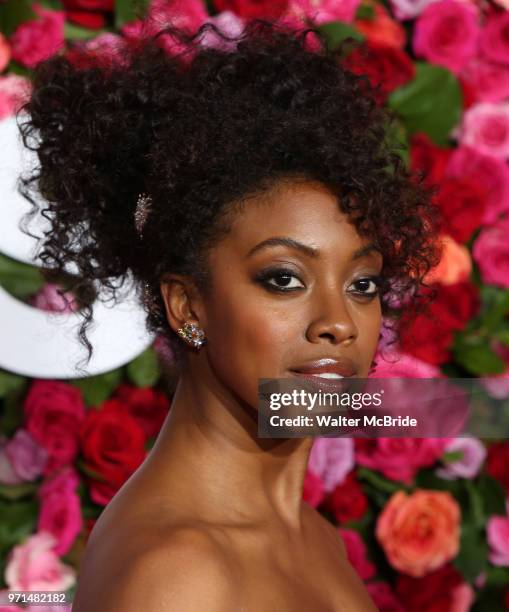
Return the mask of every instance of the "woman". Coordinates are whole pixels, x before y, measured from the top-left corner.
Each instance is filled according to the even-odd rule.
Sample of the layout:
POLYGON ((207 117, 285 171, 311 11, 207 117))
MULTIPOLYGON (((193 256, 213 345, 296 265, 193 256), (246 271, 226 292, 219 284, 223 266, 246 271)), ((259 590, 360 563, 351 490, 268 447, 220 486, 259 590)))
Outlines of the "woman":
MULTIPOLYGON (((237 39, 227 38, 209 24, 190 37, 174 28, 111 61, 95 55, 52 59, 38 67, 24 137, 36 136, 41 169, 24 187, 39 189, 52 212, 52 231, 44 240, 46 264, 58 272, 73 261, 82 275, 75 288, 92 301, 97 280, 114 292, 130 272, 143 288, 148 328, 165 334, 179 360, 180 375, 169 415, 148 458, 105 508, 89 539, 80 572, 73 612, 154 611, 365 611, 377 609, 348 560, 337 530, 301 498, 312 438, 270 439, 257 437, 257 388, 259 378, 369 376, 384 314, 388 320, 404 302, 407 313, 416 304, 423 278, 438 256, 433 240, 437 228, 427 191, 409 175, 398 155, 387 144, 388 115, 378 106, 368 81, 343 69, 341 52, 328 50, 317 32, 297 32, 281 25, 254 20, 237 39), (215 34, 221 45, 199 44, 202 33, 215 34)), ((89 307, 81 334, 92 319, 89 307)))

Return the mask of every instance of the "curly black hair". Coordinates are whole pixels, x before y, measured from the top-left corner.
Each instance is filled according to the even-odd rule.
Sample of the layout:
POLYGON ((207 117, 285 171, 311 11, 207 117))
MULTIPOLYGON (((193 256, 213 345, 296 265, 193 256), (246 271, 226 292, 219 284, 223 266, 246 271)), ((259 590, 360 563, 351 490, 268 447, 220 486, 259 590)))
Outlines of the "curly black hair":
POLYGON ((387 320, 412 307, 422 310, 426 272, 439 262, 438 221, 430 193, 410 172, 390 136, 394 116, 376 102, 376 91, 365 76, 357 76, 344 67, 345 45, 331 49, 320 31, 312 27, 297 29, 272 21, 258 19, 248 22, 238 37, 228 37, 209 22, 193 33, 170 26, 130 47, 117 62, 76 61, 76 56, 55 56, 36 67, 32 95, 17 117, 25 145, 37 151, 40 164, 35 173, 21 179, 20 190, 33 204, 29 219, 40 209, 34 194, 41 194, 45 201, 43 213, 51 222, 51 230, 44 235, 40 256, 50 276, 77 268, 74 290, 82 298, 84 319, 78 335, 88 349, 88 362, 93 350, 86 336, 98 284, 117 299, 117 291, 130 277, 145 302, 148 330, 163 335, 177 353, 181 342, 168 324, 158 283, 167 271, 192 275, 203 292, 211 289, 206 251, 228 231, 230 212, 245 203, 249 195, 262 193, 280 180, 302 177, 327 185, 360 234, 374 240, 383 254, 382 311, 387 320), (141 240, 136 232, 133 217, 139 193, 149 193, 153 203, 141 240), (205 32, 226 43, 223 47, 200 44, 205 32), (162 41, 173 40, 173 52, 162 41))

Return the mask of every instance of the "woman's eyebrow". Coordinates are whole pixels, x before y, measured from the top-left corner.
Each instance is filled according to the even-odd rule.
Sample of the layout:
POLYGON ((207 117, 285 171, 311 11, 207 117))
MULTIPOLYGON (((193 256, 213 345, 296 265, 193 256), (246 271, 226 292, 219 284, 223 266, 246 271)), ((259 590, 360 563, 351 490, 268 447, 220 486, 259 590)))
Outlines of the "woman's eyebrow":
MULTIPOLYGON (((247 253, 246 258, 263 249, 276 246, 283 246, 300 251, 309 256, 315 258, 319 257, 320 252, 317 248, 307 245, 289 237, 272 237, 263 241, 256 245, 247 253)), ((372 242, 357 249, 352 255, 351 260, 354 261, 367 255, 374 250, 380 252, 376 244, 372 242)))

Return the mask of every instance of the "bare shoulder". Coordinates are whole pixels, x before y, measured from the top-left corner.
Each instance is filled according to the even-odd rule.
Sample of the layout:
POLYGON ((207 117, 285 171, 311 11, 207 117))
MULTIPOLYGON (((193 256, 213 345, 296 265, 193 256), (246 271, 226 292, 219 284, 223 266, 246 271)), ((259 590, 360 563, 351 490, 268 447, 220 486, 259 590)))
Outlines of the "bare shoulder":
MULTIPOLYGON (((115 612, 119 610, 126 612, 137 612, 142 609, 147 612, 163 611, 196 612, 206 610, 213 612, 236 612, 239 608, 239 594, 232 564, 216 540, 204 530, 190 527, 174 527, 161 534, 161 540, 159 544, 143 550, 132 559, 126 560, 112 571, 100 597, 84 605, 79 601, 73 605, 73 612, 115 612)), ((87 597, 83 594, 82 601, 86 601, 87 597)), ((96 568, 100 571, 104 568, 96 568)))
POLYGON ((304 504, 307 508, 310 516, 310 520, 313 524, 315 529, 334 546, 338 548, 342 557, 347 558, 346 546, 337 528, 319 512, 310 505, 304 502, 304 504))

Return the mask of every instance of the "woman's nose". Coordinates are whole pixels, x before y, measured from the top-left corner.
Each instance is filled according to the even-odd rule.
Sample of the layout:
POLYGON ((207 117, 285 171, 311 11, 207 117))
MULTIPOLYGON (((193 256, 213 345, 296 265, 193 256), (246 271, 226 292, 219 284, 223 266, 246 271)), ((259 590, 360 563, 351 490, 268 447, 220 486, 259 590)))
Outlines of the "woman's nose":
POLYGON ((358 335, 358 331, 354 321, 347 307, 346 298, 341 295, 337 289, 330 295, 324 295, 323 293, 318 297, 316 306, 313 310, 315 314, 308 326, 306 336, 309 341, 314 343, 327 342, 334 344, 346 343, 351 344, 358 335))

